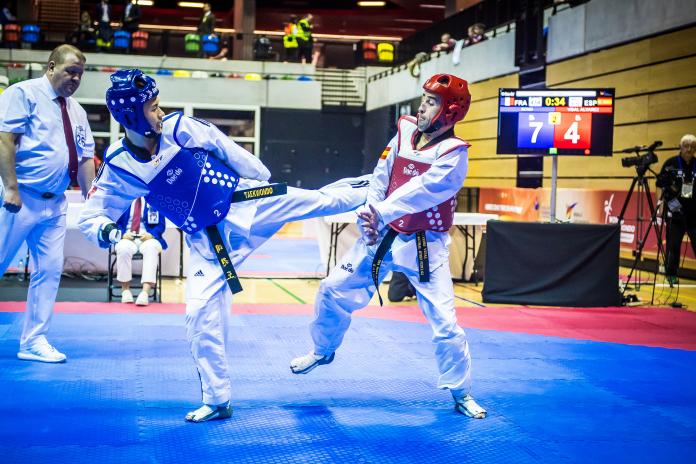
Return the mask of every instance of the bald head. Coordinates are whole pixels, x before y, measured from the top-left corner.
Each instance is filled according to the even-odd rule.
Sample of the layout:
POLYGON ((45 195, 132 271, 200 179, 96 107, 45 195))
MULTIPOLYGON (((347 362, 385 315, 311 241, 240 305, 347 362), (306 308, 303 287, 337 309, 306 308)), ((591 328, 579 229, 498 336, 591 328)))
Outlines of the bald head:
POLYGON ((692 134, 685 134, 680 141, 680 153, 683 158, 688 161, 693 158, 696 154, 696 137, 692 134))
POLYGON ((84 55, 77 47, 67 44, 62 44, 55 48, 51 53, 48 60, 49 64, 53 62, 58 65, 65 63, 67 58, 72 55, 84 64, 87 61, 84 55))
POLYGON ((70 97, 78 88, 80 84, 86 60, 84 54, 77 48, 71 45, 64 44, 55 48, 50 54, 46 72, 46 76, 51 84, 57 95, 61 96, 65 98, 70 97))

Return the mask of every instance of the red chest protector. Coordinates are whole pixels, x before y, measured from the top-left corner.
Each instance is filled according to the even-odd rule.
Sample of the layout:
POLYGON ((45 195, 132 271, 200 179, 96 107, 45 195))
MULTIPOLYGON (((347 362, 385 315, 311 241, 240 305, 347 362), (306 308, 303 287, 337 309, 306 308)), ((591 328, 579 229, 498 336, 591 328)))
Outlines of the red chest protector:
MULTIPOLYGON (((409 181, 413 177, 419 176, 426 172, 438 158, 456 149, 471 146, 466 142, 457 138, 449 138, 425 149, 415 150, 414 139, 417 133, 417 127, 415 117, 405 116, 398 121, 398 147, 391 171, 389 185, 386 196, 390 195, 398 188, 409 181)), ((442 232, 448 231, 453 223, 454 212, 456 207, 456 198, 452 197, 438 205, 427 210, 412 214, 406 215, 390 223, 390 226, 398 232, 411 233, 428 230, 442 232)))

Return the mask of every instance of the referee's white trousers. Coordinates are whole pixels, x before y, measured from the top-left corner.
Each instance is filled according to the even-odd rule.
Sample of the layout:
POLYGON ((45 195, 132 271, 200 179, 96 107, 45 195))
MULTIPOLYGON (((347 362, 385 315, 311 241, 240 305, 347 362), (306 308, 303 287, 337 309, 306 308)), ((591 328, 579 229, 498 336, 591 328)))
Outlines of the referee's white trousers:
POLYGON ((139 239, 134 240, 122 239, 115 246, 116 257, 117 281, 123 283, 132 281, 132 261, 133 255, 139 251, 142 255, 142 260, 141 283, 147 283, 156 284, 158 257, 162 251, 162 247, 159 241, 153 238, 148 240, 142 241, 139 239))
MULTIPOLYGON (((416 267, 394 264, 390 251, 385 257, 380 268, 379 283, 391 269, 404 273, 415 288, 419 307, 432 328, 435 355, 440 375, 437 384, 439 388, 450 389, 458 396, 468 394, 471 388, 471 359, 465 331, 457 324, 452 279, 448 263, 445 258, 438 267, 430 269, 430 282, 420 283, 416 267)), ((338 349, 350 325, 353 312, 368 305, 376 290, 371 273, 373 257, 377 245, 369 247, 360 239, 322 282, 315 301, 315 318, 310 328, 316 354, 329 355, 338 349)), ((409 245, 416 246, 414 239, 409 245)))
MULTIPOLYGON (((231 400, 231 385, 227 355, 228 325, 232 296, 219 264, 215 258, 205 231, 201 231, 188 237, 191 250, 187 277, 186 300, 186 318, 187 336, 192 354, 200 377, 203 402, 207 404, 221 404, 231 400)), ((249 235, 244 237, 230 233, 230 223, 238 219, 234 204, 225 220, 218 225, 234 266, 238 268, 251 253, 288 222, 342 213, 356 208, 365 202, 368 185, 349 183, 363 178, 342 180, 317 190, 306 190, 289 187, 286 195, 255 200, 256 208, 249 235)))
MULTIPOLYGON (((4 274, 25 239, 30 252, 31 274, 22 333, 20 339, 20 349, 24 349, 43 339, 49 328, 63 267, 63 255, 66 221, 67 201, 64 194, 46 200, 36 193, 20 187, 20 194, 23 205, 19 212, 11 213, 0 205, 0 275, 4 274)), ((0 186, 0 199, 4 191, 0 186)))

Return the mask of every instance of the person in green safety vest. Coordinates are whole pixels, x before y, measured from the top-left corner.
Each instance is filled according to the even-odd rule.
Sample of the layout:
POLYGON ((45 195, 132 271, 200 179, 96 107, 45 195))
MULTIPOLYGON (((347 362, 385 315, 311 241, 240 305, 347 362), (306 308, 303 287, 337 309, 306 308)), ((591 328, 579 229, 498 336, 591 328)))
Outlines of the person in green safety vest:
POLYGON ((312 14, 308 14, 297 22, 297 40, 299 48, 299 57, 302 63, 312 63, 312 49, 313 45, 312 28, 313 27, 311 22, 313 18, 312 14))
POLYGON ((298 62, 298 43, 297 38, 298 34, 297 17, 293 15, 288 22, 284 24, 284 30, 283 43, 285 55, 285 62, 298 62))

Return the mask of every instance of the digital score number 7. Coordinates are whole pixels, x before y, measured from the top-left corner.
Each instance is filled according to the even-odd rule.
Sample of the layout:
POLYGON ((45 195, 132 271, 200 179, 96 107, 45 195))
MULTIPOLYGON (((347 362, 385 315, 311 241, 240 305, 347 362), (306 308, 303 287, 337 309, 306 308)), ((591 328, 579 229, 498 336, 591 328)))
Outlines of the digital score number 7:
POLYGON ((543 151, 554 146, 554 126, 548 122, 548 113, 544 112, 535 112, 531 113, 519 113, 518 124, 517 144, 519 148, 545 149, 543 151))

